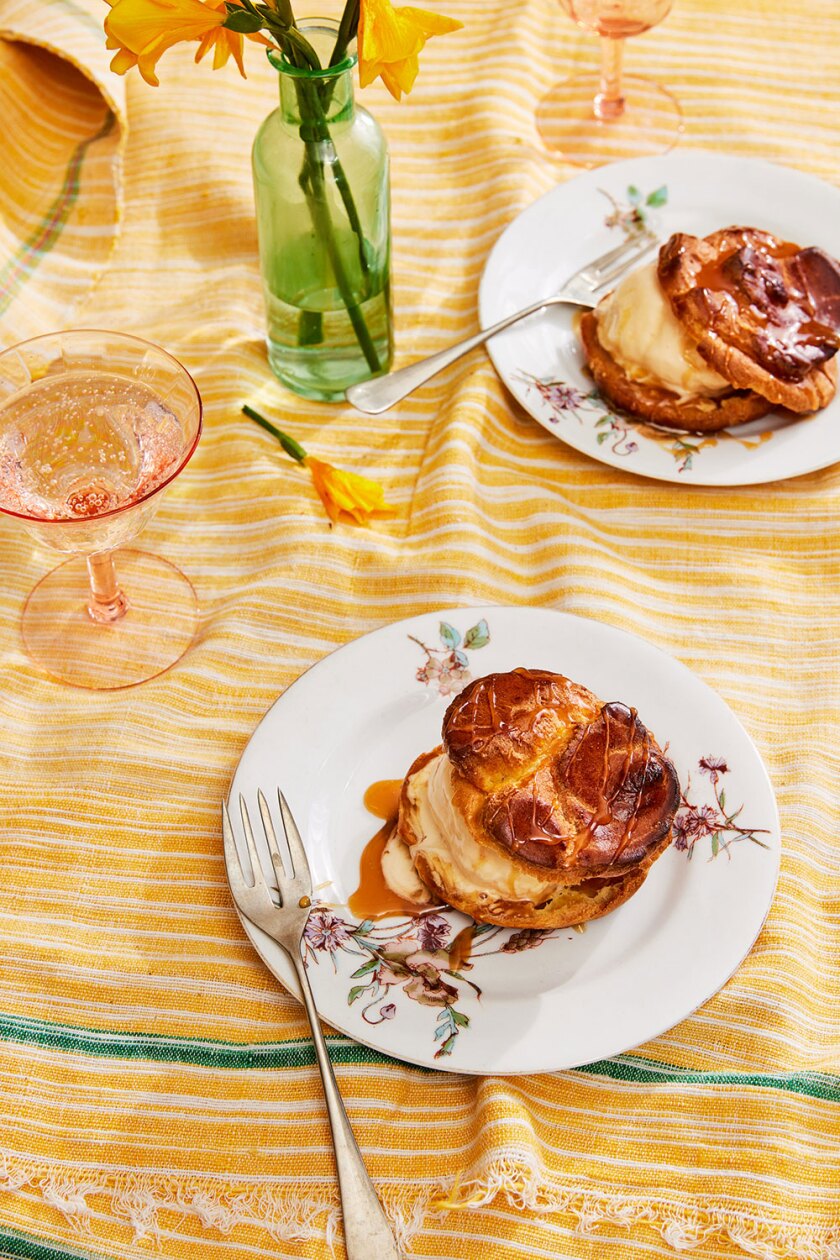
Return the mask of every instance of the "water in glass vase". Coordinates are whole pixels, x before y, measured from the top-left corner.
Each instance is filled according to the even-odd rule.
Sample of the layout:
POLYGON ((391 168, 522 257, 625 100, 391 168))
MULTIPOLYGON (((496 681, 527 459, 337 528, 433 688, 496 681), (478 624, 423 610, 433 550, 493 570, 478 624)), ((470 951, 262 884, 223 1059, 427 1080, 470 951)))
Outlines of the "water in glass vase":
POLYGON ((80 370, 44 377, 15 394, 5 405, 0 404, 0 505, 1 509, 43 520, 69 520, 95 517, 140 499, 173 472, 183 451, 184 435, 179 419, 148 386, 109 373, 80 370))
POLYGON ((353 277, 354 296, 367 293, 349 312, 320 243, 310 233, 290 240, 286 248, 272 259, 271 273, 265 277, 269 363, 277 376, 299 395, 317 399, 340 398, 349 385, 371 374, 371 369, 360 351, 359 330, 370 337, 370 346, 377 362, 384 368, 391 362, 391 326, 389 280, 387 258, 376 266, 369 263, 363 280, 356 236, 345 232, 337 235, 337 246, 345 263, 345 275, 353 277))
POLYGON ((290 64, 284 53, 268 50, 268 60, 279 73, 280 103, 259 128, 253 148, 253 170, 262 284, 266 304, 269 363, 276 376, 296 394, 321 401, 340 401, 348 387, 390 368, 392 353, 390 294, 390 207, 388 150, 382 129, 366 110, 355 105, 353 87, 356 53, 346 46, 343 60, 333 63, 340 27, 330 19, 312 18, 301 30, 320 59, 322 70, 290 64))

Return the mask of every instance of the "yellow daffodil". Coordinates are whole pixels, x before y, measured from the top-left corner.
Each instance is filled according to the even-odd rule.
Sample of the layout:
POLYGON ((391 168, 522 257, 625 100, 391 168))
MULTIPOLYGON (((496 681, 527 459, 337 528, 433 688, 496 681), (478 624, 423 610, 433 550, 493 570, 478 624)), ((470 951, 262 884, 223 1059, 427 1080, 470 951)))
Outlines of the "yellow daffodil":
MULTIPOLYGON (((242 34, 218 25, 202 36, 195 58, 196 63, 200 61, 210 49, 214 47, 213 70, 219 69, 226 64, 230 56, 233 56, 241 76, 245 78, 243 59, 244 38, 242 34)), ((210 7, 220 12, 226 20, 227 14, 224 0, 219 0, 216 4, 210 3, 210 7)))
POLYGON ((296 440, 278 428, 249 406, 243 406, 243 412, 277 439, 287 454, 310 470, 315 489, 332 524, 344 519, 366 526, 373 519, 396 514, 396 509, 385 502, 383 488, 372 479, 339 469, 308 454, 296 440))
POLYGON ((154 68, 162 54, 177 43, 198 40, 200 45, 195 59, 199 60, 214 47, 214 69, 224 65, 232 54, 244 77, 242 57, 243 34, 223 27, 228 16, 224 0, 208 3, 203 0, 107 0, 112 9, 105 19, 106 47, 117 50, 110 67, 115 73, 124 74, 136 65, 145 81, 154 86, 159 84, 154 68))
POLYGON ((307 454, 304 462, 311 474, 315 488, 331 521, 335 523, 344 517, 348 517, 358 524, 367 525, 375 517, 394 514, 396 509, 384 502, 384 489, 376 482, 366 477, 338 469, 307 454))
POLYGON ((361 0, 358 33, 358 56, 361 87, 365 87, 379 75, 395 100, 400 100, 402 94, 410 91, 418 74, 420 52, 430 37, 460 29, 463 24, 456 20, 415 7, 393 7, 389 0, 361 0))

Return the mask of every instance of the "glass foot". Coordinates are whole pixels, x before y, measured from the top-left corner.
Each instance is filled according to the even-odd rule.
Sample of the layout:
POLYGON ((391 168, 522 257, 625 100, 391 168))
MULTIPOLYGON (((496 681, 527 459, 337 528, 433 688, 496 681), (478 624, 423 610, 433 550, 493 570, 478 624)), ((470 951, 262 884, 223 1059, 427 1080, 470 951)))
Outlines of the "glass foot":
POLYGON ((573 77, 555 86, 539 104, 536 116, 537 131, 547 148, 570 163, 592 167, 631 157, 652 156, 668 152, 677 144, 684 130, 681 108, 675 97, 667 90, 652 80, 636 75, 623 75, 622 86, 625 96, 625 108, 618 118, 603 122, 594 115, 593 102, 600 89, 600 75, 592 73, 573 77))
POLYGON ((176 566, 156 555, 134 550, 121 550, 114 554, 117 577, 128 604, 125 613, 114 621, 94 621, 88 611, 90 587, 85 557, 74 557, 47 574, 30 593, 22 615, 22 635, 29 657, 55 679, 72 686, 91 689, 117 689, 133 686, 155 677, 174 665, 190 647, 198 626, 198 601, 192 584, 176 566))

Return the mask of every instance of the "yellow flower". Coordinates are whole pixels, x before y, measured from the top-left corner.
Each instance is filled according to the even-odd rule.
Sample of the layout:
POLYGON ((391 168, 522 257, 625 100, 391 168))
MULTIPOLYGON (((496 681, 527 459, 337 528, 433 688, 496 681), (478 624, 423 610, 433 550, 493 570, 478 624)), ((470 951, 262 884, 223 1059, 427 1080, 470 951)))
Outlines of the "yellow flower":
POLYGON ((250 406, 242 406, 243 413, 256 422, 278 440, 286 453, 297 462, 306 466, 310 471, 315 488, 332 524, 346 517, 357 524, 368 525, 372 519, 395 514, 397 509, 385 502, 383 488, 376 482, 360 475, 340 470, 329 464, 310 456, 295 439, 278 428, 250 406))
POLYGON ((394 514, 396 509, 385 502, 383 488, 376 482, 366 477, 338 469, 307 454, 305 463, 311 474, 315 488, 331 521, 336 524, 342 517, 350 517, 356 524, 369 525, 371 518, 394 514))
POLYGON ((365 87, 379 75, 394 98, 400 100, 401 94, 410 92, 416 78, 419 66, 418 57, 428 38, 460 29, 463 24, 456 20, 414 7, 393 7, 389 0, 361 0, 358 33, 358 55, 361 87, 365 87))
MULTIPOLYGON (((240 33, 218 26, 202 36, 195 58, 196 63, 200 61, 210 49, 214 46, 213 70, 219 69, 224 66, 232 54, 242 77, 246 78, 243 63, 244 36, 240 33)), ((218 10, 226 19, 227 15, 224 0, 220 0, 218 4, 210 4, 211 8, 218 10)))
POLYGON ((197 0, 106 0, 112 7, 105 20, 106 46, 117 51, 110 68, 121 75, 136 65, 145 81, 154 86, 159 83, 155 73, 156 64, 161 55, 176 43, 199 40, 197 61, 211 48, 215 46, 214 69, 224 65, 232 53, 244 77, 242 61, 243 35, 228 29, 222 29, 228 15, 223 0, 215 4, 197 0))
MULTIPOLYGON (((225 27, 218 27, 202 37, 195 61, 199 63, 210 47, 215 46, 213 65, 214 71, 224 66, 232 54, 242 77, 246 78, 243 62, 243 52, 244 44, 243 35, 225 27)), ((248 32, 247 38, 271 48, 273 42, 261 34, 248 32)), ((226 18, 225 0, 218 0, 217 4, 209 0, 210 6, 224 12, 226 18)))

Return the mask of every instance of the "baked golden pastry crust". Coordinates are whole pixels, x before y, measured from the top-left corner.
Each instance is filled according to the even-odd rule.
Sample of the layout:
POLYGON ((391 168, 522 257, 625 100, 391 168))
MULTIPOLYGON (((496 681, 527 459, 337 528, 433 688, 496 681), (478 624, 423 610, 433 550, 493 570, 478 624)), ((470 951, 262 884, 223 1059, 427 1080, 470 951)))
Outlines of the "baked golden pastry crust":
POLYGON ((818 248, 804 249, 755 228, 729 227, 703 238, 677 233, 660 249, 657 276, 672 309, 705 360, 735 387, 754 391, 775 405, 801 414, 826 406, 836 391, 836 369, 831 360, 840 346, 840 265, 818 248))
POLYGON ((444 717, 442 747, 419 757, 409 770, 403 788, 398 826, 421 878, 438 897, 480 921, 521 928, 555 928, 581 923, 614 909, 639 889, 653 862, 668 845, 681 793, 675 769, 632 709, 618 703, 604 704, 588 690, 558 674, 521 669, 474 680, 450 705, 444 717), (423 773, 444 758, 451 805, 473 853, 500 855, 502 872, 509 869, 511 893, 463 878, 445 847, 424 845, 419 786, 423 773), (517 875, 534 879, 542 890, 537 899, 512 894, 517 875))
POLYGON ((574 728, 594 720, 602 708, 602 702, 587 688, 553 672, 522 668, 503 674, 491 674, 473 681, 451 701, 444 716, 442 732, 445 749, 453 766, 464 779, 483 792, 494 792, 509 783, 513 774, 527 773, 540 749, 568 741, 574 728))
POLYGON ((734 390, 719 397, 691 397, 683 399, 666 389, 632 380, 602 345, 598 337, 597 316, 589 310, 580 318, 580 334, 589 369, 601 393, 613 404, 662 427, 695 432, 712 432, 742 424, 766 414, 772 407, 772 402, 750 390, 734 390))

